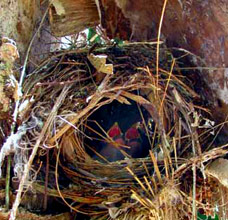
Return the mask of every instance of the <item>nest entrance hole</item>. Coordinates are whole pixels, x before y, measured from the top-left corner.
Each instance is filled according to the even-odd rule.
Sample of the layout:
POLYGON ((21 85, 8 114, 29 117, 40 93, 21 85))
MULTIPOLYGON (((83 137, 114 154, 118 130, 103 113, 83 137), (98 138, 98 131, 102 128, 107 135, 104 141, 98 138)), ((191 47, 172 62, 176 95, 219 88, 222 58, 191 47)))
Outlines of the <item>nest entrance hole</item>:
POLYGON ((145 131, 145 126, 147 126, 148 120, 152 120, 148 112, 144 108, 139 106, 136 102, 131 101, 131 105, 123 104, 119 103, 118 101, 114 100, 109 104, 102 106, 88 117, 87 122, 87 127, 85 131, 86 136, 84 142, 86 151, 92 158, 104 162, 106 158, 108 162, 112 162, 124 159, 126 156, 111 144, 107 142, 108 132, 114 124, 118 124, 122 134, 120 138, 121 138, 126 146, 122 148, 125 152, 130 153, 129 157, 136 158, 142 158, 147 157, 151 148, 150 143, 145 131), (129 150, 132 146, 128 146, 126 139, 126 133, 129 132, 129 128, 133 128, 136 124, 142 126, 137 128, 137 132, 138 130, 140 137, 135 141, 139 144, 139 148, 133 152, 129 150), (102 157, 98 156, 101 155, 102 157))

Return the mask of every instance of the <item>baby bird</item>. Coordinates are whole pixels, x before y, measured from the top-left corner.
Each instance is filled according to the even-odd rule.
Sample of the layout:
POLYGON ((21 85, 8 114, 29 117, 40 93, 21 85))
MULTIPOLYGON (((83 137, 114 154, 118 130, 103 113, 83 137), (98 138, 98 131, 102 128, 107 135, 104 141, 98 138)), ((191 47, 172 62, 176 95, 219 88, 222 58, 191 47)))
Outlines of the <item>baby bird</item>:
POLYGON ((125 141, 126 145, 130 147, 131 148, 125 151, 134 158, 138 158, 141 157, 142 147, 142 141, 141 136, 138 129, 140 128, 140 122, 138 122, 134 124, 125 132, 125 141))
POLYGON ((102 147, 101 151, 99 153, 100 155, 110 162, 112 162, 124 159, 126 155, 129 155, 130 157, 137 158, 141 157, 142 153, 142 143, 141 136, 139 132, 140 125, 140 121, 134 124, 129 128, 127 130, 124 136, 119 126, 118 122, 115 122, 108 131, 107 133, 110 139, 112 139, 108 142, 105 142, 102 147), (126 147, 128 146, 129 148, 126 147))
POLYGON ((108 131, 107 133, 110 139, 111 137, 112 141, 109 142, 104 145, 102 149, 99 153, 109 161, 111 162, 124 159, 124 155, 121 153, 120 149, 124 149, 120 147, 123 147, 125 144, 125 140, 124 142, 123 134, 119 126, 118 122, 115 122, 112 126, 108 131))

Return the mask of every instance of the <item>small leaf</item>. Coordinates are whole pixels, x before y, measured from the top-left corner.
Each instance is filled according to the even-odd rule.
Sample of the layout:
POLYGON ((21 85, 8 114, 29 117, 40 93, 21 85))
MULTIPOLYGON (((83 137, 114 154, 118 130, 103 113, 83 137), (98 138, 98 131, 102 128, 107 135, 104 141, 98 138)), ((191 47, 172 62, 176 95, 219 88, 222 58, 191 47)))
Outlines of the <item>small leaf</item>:
POLYGON ((90 43, 101 43, 101 37, 97 34, 96 30, 92 28, 88 28, 88 35, 87 39, 90 45, 90 43))
POLYGON ((113 74, 113 65, 111 64, 106 64, 107 56, 108 55, 95 55, 91 53, 87 56, 91 64, 95 67, 98 72, 100 72, 108 74, 113 74))
POLYGON ((88 35, 87 40, 90 41, 95 34, 96 36, 96 31, 92 28, 88 28, 88 35))

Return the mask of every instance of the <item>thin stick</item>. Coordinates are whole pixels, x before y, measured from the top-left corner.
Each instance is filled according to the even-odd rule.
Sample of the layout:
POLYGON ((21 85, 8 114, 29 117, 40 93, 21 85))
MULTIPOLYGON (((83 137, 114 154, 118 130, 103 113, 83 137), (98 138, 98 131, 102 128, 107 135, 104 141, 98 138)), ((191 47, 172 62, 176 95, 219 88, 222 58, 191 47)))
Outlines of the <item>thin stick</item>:
MULTIPOLYGON (((20 94, 22 94, 22 85, 25 77, 25 73, 28 61, 30 51, 33 43, 43 24, 45 19, 48 12, 49 7, 50 6, 48 6, 43 16, 39 26, 32 38, 28 47, 28 50, 27 50, 25 59, 21 74, 19 83, 18 88, 20 94)), ((17 116, 18 114, 18 110, 20 102, 20 100, 19 98, 16 102, 16 103, 13 115, 14 123, 16 123, 17 116)), ((52 3, 50 1, 50 3, 49 5, 52 3)))
POLYGON ((151 158, 154 165, 154 168, 158 178, 160 184, 162 185, 163 183, 161 176, 161 174, 159 170, 158 163, 157 165, 157 160, 154 155, 152 151, 150 149, 149 153, 151 158))
POLYGON ((196 206, 196 165, 194 162, 192 166, 193 176, 193 196, 192 209, 193 215, 192 219, 195 220, 197 219, 196 206))
POLYGON ((11 162, 11 155, 10 155, 6 158, 8 158, 7 163, 7 168, 6 179, 5 196, 6 196, 5 199, 6 210, 9 210, 10 196, 10 178, 11 162))
POLYGON ((145 191, 148 196, 151 196, 149 192, 142 182, 141 180, 140 182, 140 180, 129 167, 126 167, 126 168, 128 171, 134 178, 139 184, 144 191, 145 191))
POLYGON ((46 169, 45 173, 46 171, 45 178, 45 182, 44 197, 43 208, 45 212, 47 209, 47 205, 48 195, 48 191, 47 193, 48 189, 49 175, 49 150, 51 150, 47 148, 46 151, 46 169))
POLYGON ((166 7, 167 3, 168 0, 165 0, 164 2, 162 11, 160 20, 158 32, 157 42, 156 61, 156 86, 158 89, 158 83, 159 67, 159 57, 160 43, 161 31, 163 20, 166 7))
MULTIPOLYGON (((48 11, 49 6, 44 14, 40 24, 37 30, 31 40, 27 51, 24 63, 21 74, 20 79, 18 86, 18 93, 19 97, 21 97, 22 91, 22 85, 24 80, 25 74, 26 69, 29 55, 33 42, 41 28, 48 11)), ((10 173, 11 159, 9 155, 8 158, 7 167, 6 186, 6 199, 5 197, 6 206, 7 210, 9 207, 9 191, 10 177, 10 173), (9 169, 9 173, 8 171, 9 169)), ((13 122, 11 126, 11 135, 14 134, 16 124, 18 113, 19 106, 20 102, 20 99, 18 99, 15 104, 15 107, 13 115, 13 122)))
POLYGON ((167 92, 170 82, 173 70, 175 63, 175 59, 173 59, 170 72, 168 73, 168 77, 164 92, 164 95, 163 95, 159 110, 159 115, 162 109, 163 105, 167 92))
POLYGON ((69 86, 68 88, 64 87, 53 108, 44 126, 34 147, 27 163, 24 168, 23 175, 20 182, 17 195, 15 200, 11 211, 9 220, 15 220, 18 208, 19 205, 21 201, 21 197, 24 187, 25 184, 29 174, 30 169, 39 147, 42 141, 45 136, 50 125, 54 119, 55 115, 57 111, 61 105, 63 99, 66 97, 69 86))

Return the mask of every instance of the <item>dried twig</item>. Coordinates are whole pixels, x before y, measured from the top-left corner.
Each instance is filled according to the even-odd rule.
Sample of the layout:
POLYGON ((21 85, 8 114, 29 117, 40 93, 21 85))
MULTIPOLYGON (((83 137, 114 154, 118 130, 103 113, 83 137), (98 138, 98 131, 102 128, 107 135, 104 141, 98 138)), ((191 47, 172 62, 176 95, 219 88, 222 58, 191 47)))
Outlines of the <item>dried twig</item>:
POLYGON ((35 157, 39 147, 44 138, 49 127, 52 123, 57 112, 67 94, 69 87, 65 87, 57 100, 43 128, 35 145, 32 150, 32 152, 27 163, 24 168, 22 179, 21 178, 20 182, 16 198, 13 205, 12 209, 10 213, 10 220, 12 220, 16 219, 17 210, 21 200, 21 195, 23 191, 24 185, 28 177, 30 169, 32 165, 34 157, 35 157))

